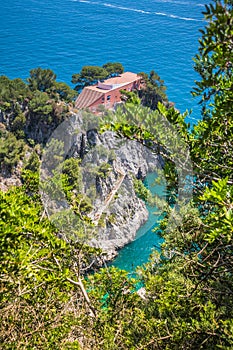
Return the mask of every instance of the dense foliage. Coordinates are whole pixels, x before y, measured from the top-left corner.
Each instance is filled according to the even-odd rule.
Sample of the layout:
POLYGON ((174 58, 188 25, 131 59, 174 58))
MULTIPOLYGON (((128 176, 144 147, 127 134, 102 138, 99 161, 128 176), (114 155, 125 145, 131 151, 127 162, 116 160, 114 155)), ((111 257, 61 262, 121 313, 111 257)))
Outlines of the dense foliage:
POLYGON ((156 72, 152 70, 149 75, 145 73, 139 73, 140 76, 142 76, 145 87, 138 92, 138 94, 141 100, 142 105, 143 105, 152 109, 153 110, 157 109, 158 102, 168 102, 168 100, 166 94, 166 86, 164 85, 164 81, 160 78, 156 72))
POLYGON ((95 84, 99 81, 102 81, 106 79, 111 77, 116 76, 124 72, 124 69, 121 63, 115 62, 108 62, 101 67, 99 66, 84 66, 81 71, 80 73, 76 73, 72 75, 72 84, 76 84, 75 89, 79 91, 80 90, 87 86, 95 84))
MULTIPOLYGON (((1 308, 0 344, 6 349, 112 349, 149 349, 233 349, 233 323, 232 319, 233 301, 232 267, 233 199, 232 174, 233 144, 233 77, 232 73, 233 61, 233 3, 228 0, 215 0, 205 9, 206 27, 201 32, 199 52, 195 58, 195 69, 199 72, 201 80, 196 82, 195 95, 200 96, 203 106, 203 117, 191 131, 184 119, 184 115, 166 105, 163 84, 154 73, 144 77, 151 85, 141 98, 142 104, 149 107, 142 107, 135 95, 129 95, 124 108, 118 109, 115 114, 107 113, 103 117, 101 130, 112 129, 122 137, 136 140, 162 156, 165 161, 164 173, 168 183, 173 204, 177 199, 181 176, 184 180, 188 169, 186 157, 190 151, 194 175, 193 200, 188 203, 182 200, 174 206, 166 205, 166 214, 159 230, 165 239, 160 252, 154 251, 147 265, 138 270, 137 279, 129 278, 126 272, 113 268, 96 269, 94 274, 87 274, 102 257, 101 252, 73 241, 58 238, 62 234, 49 221, 40 201, 38 190, 38 169, 40 161, 42 140, 37 137, 46 124, 50 131, 69 115, 63 100, 74 93, 56 81, 56 77, 52 71, 38 69, 32 70, 27 84, 19 79, 10 80, 6 77, 0 77, 0 145, 1 175, 20 174, 22 185, 0 193, 0 261, 1 265, 0 284, 1 308), (150 98, 150 90, 161 93, 157 100, 150 98), (138 287, 143 287, 142 294, 137 292, 138 287)), ((64 161, 62 178, 54 182, 54 186, 62 186, 70 203, 74 203, 78 213, 82 215, 77 197, 81 180, 78 160, 71 158, 64 161)), ((91 82, 102 76, 120 73, 121 67, 109 63, 91 73, 91 82)), ((135 180, 135 186, 140 196, 146 199, 151 196, 139 180, 135 180)), ((107 177, 109 164, 104 164, 98 170, 98 176, 107 177)), ((85 69, 82 76, 75 76, 77 83, 85 84, 87 80, 85 69)), ((82 228, 73 235, 83 235, 82 228)), ((90 210, 86 202, 84 212, 90 210)))

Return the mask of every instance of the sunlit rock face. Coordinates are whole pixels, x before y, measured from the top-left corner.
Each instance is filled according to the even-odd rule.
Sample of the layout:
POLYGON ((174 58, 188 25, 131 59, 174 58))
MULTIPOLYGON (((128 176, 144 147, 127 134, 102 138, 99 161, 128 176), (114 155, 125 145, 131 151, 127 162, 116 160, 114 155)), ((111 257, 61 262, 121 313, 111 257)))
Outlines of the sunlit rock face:
POLYGON ((90 216, 93 221, 98 228, 96 236, 89 241, 91 245, 102 248, 107 252, 107 258, 111 259, 116 254, 117 250, 135 239, 136 232, 140 227, 148 218, 148 213, 144 201, 137 197, 134 187, 134 183, 135 179, 143 179, 149 172, 153 172, 162 167, 160 157, 139 142, 120 138, 115 133, 107 131, 100 135, 95 129, 86 132, 78 134, 75 142, 76 146, 73 150, 73 155, 83 155, 81 164, 82 170, 83 186, 83 190, 90 198, 94 208, 90 216))

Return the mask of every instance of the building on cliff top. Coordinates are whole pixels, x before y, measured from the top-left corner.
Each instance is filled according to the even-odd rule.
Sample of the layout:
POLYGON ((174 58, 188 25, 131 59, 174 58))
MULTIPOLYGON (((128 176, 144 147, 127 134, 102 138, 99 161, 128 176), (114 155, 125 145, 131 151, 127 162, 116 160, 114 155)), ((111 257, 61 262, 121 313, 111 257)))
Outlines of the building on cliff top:
POLYGON ((75 103, 76 108, 81 109, 87 108, 94 113, 98 113, 98 107, 101 105, 107 109, 115 108, 116 104, 122 102, 121 97, 122 95, 120 91, 123 90, 129 91, 138 90, 141 88, 141 82, 142 78, 136 74, 131 72, 126 72, 118 76, 110 78, 104 81, 92 86, 88 86, 83 89, 81 93, 78 97, 75 103))

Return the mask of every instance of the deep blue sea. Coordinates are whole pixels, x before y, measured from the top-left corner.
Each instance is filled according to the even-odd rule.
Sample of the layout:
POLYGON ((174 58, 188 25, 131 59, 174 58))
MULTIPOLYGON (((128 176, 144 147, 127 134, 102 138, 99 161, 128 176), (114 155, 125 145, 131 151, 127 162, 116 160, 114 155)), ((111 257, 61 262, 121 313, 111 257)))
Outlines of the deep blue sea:
MULTIPOLYGON (((19 77, 25 80, 29 75, 29 70, 36 67, 51 68, 56 73, 58 81, 64 81, 72 86, 71 81, 72 74, 79 72, 83 65, 102 65, 109 61, 117 61, 122 63, 126 70, 137 72, 150 72, 153 68, 166 83, 169 100, 175 102, 176 107, 182 111, 193 109, 193 114, 187 119, 191 124, 200 118, 200 109, 197 105, 198 101, 192 99, 190 92, 194 85, 194 80, 198 78, 193 69, 193 56, 197 53, 198 47, 199 29, 205 25, 202 13, 206 1, 201 0, 75 0, 1 0, 0 51, 0 75, 6 75, 11 78, 19 77)), ((146 246, 146 234, 143 240, 138 240, 131 246, 127 246, 121 253, 124 259, 117 263, 120 267, 124 266, 129 270, 147 260, 151 247, 157 244, 158 236, 155 242, 151 242, 151 230, 150 233, 150 247, 146 246)))
POLYGON ((190 91, 194 85, 194 81, 197 77, 193 69, 192 57, 197 53, 198 46, 199 28, 204 27, 203 12, 205 0, 92 0, 1 0, 0 53, 0 75, 6 75, 11 78, 20 77, 24 79, 28 77, 30 69, 40 66, 44 68, 50 68, 56 72, 59 81, 64 81, 70 84, 72 74, 79 72, 83 65, 101 65, 109 61, 118 61, 122 63, 126 70, 137 72, 155 70, 165 82, 169 99, 175 102, 177 108, 183 111, 193 108, 192 118, 199 119, 199 109, 196 101, 191 98, 190 91))

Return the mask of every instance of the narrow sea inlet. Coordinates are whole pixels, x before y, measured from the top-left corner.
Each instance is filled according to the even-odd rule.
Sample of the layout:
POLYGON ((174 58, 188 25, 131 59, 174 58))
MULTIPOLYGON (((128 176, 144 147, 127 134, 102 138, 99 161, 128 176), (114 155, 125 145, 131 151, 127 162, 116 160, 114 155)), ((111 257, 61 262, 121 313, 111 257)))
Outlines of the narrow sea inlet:
MULTIPOLYGON (((157 232, 156 234, 156 228, 158 228, 159 223, 162 218, 162 212, 155 206, 151 206, 147 204, 147 208, 149 215, 148 219, 145 224, 141 226, 136 235, 136 239, 132 242, 128 244, 120 250, 118 256, 108 265, 117 267, 133 273, 137 267, 142 265, 148 262, 149 257, 153 249, 160 250, 160 246, 163 240, 157 232)), ((156 184, 157 173, 149 173, 144 181, 145 186, 150 190, 153 195, 157 195, 161 198, 165 199, 166 188, 165 184, 156 184)))

